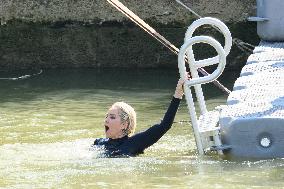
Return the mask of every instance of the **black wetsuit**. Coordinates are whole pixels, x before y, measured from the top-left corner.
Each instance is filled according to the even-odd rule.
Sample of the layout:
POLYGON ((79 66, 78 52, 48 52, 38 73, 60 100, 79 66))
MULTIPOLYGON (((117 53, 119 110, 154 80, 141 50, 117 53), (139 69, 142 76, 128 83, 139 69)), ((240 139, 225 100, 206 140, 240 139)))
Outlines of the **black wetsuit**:
POLYGON ((116 139, 104 138, 100 138, 95 140, 94 145, 104 147, 105 151, 105 155, 109 157, 124 156, 134 156, 143 153, 144 149, 145 149, 152 145, 156 142, 170 129, 180 103, 180 99, 173 97, 172 100, 164 117, 160 124, 154 125, 145 131, 136 134, 130 137, 126 136, 122 138, 116 139))

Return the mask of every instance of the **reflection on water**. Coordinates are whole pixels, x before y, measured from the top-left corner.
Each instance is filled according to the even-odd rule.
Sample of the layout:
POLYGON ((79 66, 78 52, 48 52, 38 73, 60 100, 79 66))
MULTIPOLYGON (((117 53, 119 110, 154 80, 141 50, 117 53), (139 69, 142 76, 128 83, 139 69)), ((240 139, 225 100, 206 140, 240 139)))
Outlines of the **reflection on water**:
MULTIPOLYGON (((102 125, 105 112, 112 103, 119 100, 126 101, 136 109, 138 116, 138 131, 145 129, 157 122, 161 119, 168 105, 175 87, 178 76, 176 70, 107 70, 75 69, 73 70, 46 70, 39 76, 17 81, 0 81, 0 172, 0 188, 120 188, 173 188, 279 188, 283 186, 284 173, 283 168, 284 164, 282 159, 248 162, 232 162, 221 159, 215 155, 203 157, 197 156, 193 135, 189 123, 185 101, 181 105, 173 127, 160 141, 145 151, 146 153, 134 158, 98 158, 101 151, 90 148, 95 138, 104 136, 102 125)), ((225 96, 211 84, 205 86, 205 91, 208 108, 212 110, 215 106, 225 103, 225 96)), ((226 85, 231 87, 237 75, 229 74, 222 77, 228 82, 226 85)), ((5 78, 7 73, 1 73, 5 78)))

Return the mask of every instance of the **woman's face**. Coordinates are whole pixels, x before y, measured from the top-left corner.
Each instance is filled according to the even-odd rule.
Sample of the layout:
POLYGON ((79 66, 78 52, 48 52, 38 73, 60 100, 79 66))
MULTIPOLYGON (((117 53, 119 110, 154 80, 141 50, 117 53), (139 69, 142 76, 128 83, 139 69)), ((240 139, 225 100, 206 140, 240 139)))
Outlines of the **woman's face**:
POLYGON ((126 125, 126 123, 121 123, 121 119, 119 115, 119 108, 115 107, 111 107, 108 111, 106 115, 104 125, 105 123, 105 134, 107 138, 111 138, 113 139, 120 138, 124 136, 124 134, 122 130, 127 128, 126 125))

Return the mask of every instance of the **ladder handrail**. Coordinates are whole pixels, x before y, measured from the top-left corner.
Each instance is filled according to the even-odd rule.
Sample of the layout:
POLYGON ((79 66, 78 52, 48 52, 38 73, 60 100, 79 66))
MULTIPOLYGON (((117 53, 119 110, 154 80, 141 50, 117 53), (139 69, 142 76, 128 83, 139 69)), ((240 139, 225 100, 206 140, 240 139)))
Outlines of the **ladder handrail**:
MULTIPOLYGON (((213 27, 217 28, 223 34, 225 38, 225 42, 224 47, 226 57, 229 53, 231 49, 232 45, 232 39, 231 34, 228 28, 224 23, 219 20, 215 18, 208 17, 204 17, 193 22, 188 28, 186 32, 184 40, 185 42, 192 37, 193 34, 195 30, 199 27, 203 25, 213 25, 213 27)), ((193 64, 199 68, 211 65, 218 63, 218 54, 217 56, 210 58, 202 60, 195 61, 195 64, 193 64)), ((189 52, 188 50, 189 56, 193 56, 193 52, 191 48, 189 52)))
MULTIPOLYGON (((223 34, 225 38, 225 42, 224 46, 225 54, 228 55, 230 51, 232 44, 232 39, 231 34, 228 28, 224 23, 219 20, 215 18, 208 17, 204 17, 193 22, 188 28, 186 32, 184 40, 185 42, 192 37, 193 34, 196 29, 201 26, 206 25, 211 25, 218 30, 223 34)), ((192 47, 189 47, 187 51, 187 56, 189 60, 189 66, 192 78, 198 78, 199 76, 197 69, 218 63, 218 55, 212 58, 201 60, 196 61, 194 58, 192 47)), ((207 110, 201 85, 195 85, 194 87, 197 95, 196 95, 198 103, 200 108, 201 114, 206 114, 207 110)), ((212 79, 213 82, 216 79, 212 79)), ((205 77, 203 79, 207 78, 209 77, 205 77)))
MULTIPOLYGON (((178 57, 178 64, 180 72, 180 75, 182 79, 186 79, 184 73, 185 75, 186 70, 185 63, 184 59, 188 49, 192 47, 193 44, 200 43, 206 43, 214 47, 219 55, 215 57, 219 58, 218 62, 219 62, 218 66, 214 72, 206 76, 191 79, 186 81, 185 84, 190 87, 198 84, 202 84, 210 82, 214 80, 219 77, 222 73, 225 67, 226 63, 226 53, 225 51, 219 42, 217 42, 214 38, 207 36, 195 36, 197 37, 193 37, 185 42, 180 49, 180 51, 178 57)), ((209 66, 213 63, 209 62, 208 64, 209 66)), ((189 62, 193 64, 196 62, 189 62)))

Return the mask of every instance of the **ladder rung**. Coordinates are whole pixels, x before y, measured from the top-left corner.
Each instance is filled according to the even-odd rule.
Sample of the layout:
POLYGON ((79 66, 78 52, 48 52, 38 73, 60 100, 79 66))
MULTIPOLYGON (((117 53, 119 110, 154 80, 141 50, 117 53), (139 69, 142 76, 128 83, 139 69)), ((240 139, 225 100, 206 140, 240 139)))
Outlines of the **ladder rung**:
POLYGON ((199 123, 199 132, 202 133, 213 131, 219 130, 218 124, 219 120, 219 116, 220 112, 218 110, 215 110, 208 112, 205 114, 200 116, 199 123))

